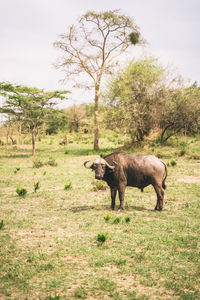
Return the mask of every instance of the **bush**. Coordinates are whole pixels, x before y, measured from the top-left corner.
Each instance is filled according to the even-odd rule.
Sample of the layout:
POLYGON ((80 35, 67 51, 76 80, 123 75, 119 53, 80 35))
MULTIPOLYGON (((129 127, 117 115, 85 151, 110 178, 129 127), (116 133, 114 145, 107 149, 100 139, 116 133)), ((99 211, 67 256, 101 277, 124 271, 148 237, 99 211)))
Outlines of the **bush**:
POLYGON ((50 158, 49 159, 47 162, 43 162, 40 160, 36 159, 33 163, 33 168, 38 168, 42 167, 46 165, 52 166, 56 166, 58 165, 56 161, 54 160, 56 159, 50 158))
POLYGON ((98 234, 97 237, 97 242, 100 242, 98 243, 103 244, 107 239, 108 238, 106 234, 102 233, 100 234, 98 234))
POLYGON ((23 188, 19 188, 19 186, 16 190, 16 194, 17 193, 19 197, 21 197, 25 198, 27 194, 27 190, 23 188))
POLYGON ((110 215, 108 215, 104 216, 105 223, 106 221, 107 223, 110 219, 111 218, 110 215))
POLYGON ((174 166, 178 163, 174 160, 172 160, 170 164, 172 165, 170 166, 174 166))
POLYGON ((179 152, 179 156, 184 156, 186 153, 187 152, 183 149, 179 152))
POLYGON ((116 224, 120 223, 121 219, 121 217, 116 217, 113 221, 114 224, 116 224))
POLYGON ((130 217, 126 216, 128 217, 125 217, 125 222, 128 223, 130 222, 130 217))
POLYGON ((34 161, 33 164, 33 168, 39 168, 43 166, 44 166, 45 163, 40 160, 39 161, 38 159, 34 161))
POLYGON ((46 164, 52 166, 57 166, 58 164, 55 160, 54 158, 50 158, 46 164))
POLYGON ((4 221, 2 219, 0 222, 0 230, 3 229, 4 225, 4 221))
POLYGON ((37 191, 40 187, 40 182, 38 181, 36 182, 34 182, 34 191, 36 194, 37 191))
POLYGON ((87 294, 88 294, 84 287, 80 286, 82 287, 79 287, 75 288, 74 292, 74 296, 75 298, 86 299, 87 298, 87 294))
POLYGON ((64 190, 68 190, 72 189, 72 185, 71 182, 67 184, 65 184, 64 189, 64 190))
POLYGON ((20 171, 20 168, 16 168, 14 171, 14 175, 15 174, 19 171, 20 171))
POLYGON ((93 187, 93 191, 106 190, 107 186, 107 184, 103 181, 98 180, 94 180, 92 183, 93 187))

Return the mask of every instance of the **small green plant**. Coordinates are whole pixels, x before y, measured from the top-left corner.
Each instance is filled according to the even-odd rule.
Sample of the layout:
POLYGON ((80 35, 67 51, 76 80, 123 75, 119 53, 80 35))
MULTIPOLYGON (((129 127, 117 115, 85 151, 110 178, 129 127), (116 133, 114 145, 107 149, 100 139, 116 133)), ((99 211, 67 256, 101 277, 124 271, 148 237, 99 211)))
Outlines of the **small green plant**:
POLYGON ((71 182, 67 184, 65 184, 64 189, 64 190, 68 190, 72 189, 72 185, 71 182))
POLYGON ((15 174, 20 171, 20 168, 16 168, 14 171, 15 174))
POLYGON ((61 300, 64 298, 58 295, 54 295, 56 296, 48 296, 44 299, 47 300, 61 300))
POLYGON ((186 150, 182 149, 179 153, 179 156, 184 156, 186 154, 186 150))
POLYGON ((36 194, 37 190, 41 189, 40 188, 40 182, 38 181, 36 182, 34 182, 34 191, 36 194))
POLYGON ((54 158, 50 158, 46 164, 50 165, 51 166, 57 166, 58 164, 54 158))
POLYGON ((110 215, 108 215, 104 216, 104 218, 105 222, 109 222, 110 218, 111 219, 110 215))
POLYGON ((125 222, 128 223, 130 222, 130 217, 128 216, 126 217, 125 218, 125 222))
POLYGON ((68 153, 69 155, 69 150, 68 152, 67 150, 63 153, 67 155, 68 153))
POLYGON ((3 229, 4 225, 4 221, 2 219, 0 222, 0 230, 3 229))
POLYGON ((174 160, 172 160, 170 164, 172 165, 170 166, 174 166, 178 163, 174 160))
POLYGON ((104 244, 102 243, 106 242, 107 238, 108 239, 107 235, 103 233, 99 233, 97 236, 97 242, 101 244, 104 244))
POLYGON ((44 166, 46 164, 40 160, 36 159, 33 163, 33 168, 39 168, 44 166))
POLYGON ((106 190, 107 186, 105 182, 103 181, 98 180, 94 180, 92 183, 93 187, 93 191, 95 191, 106 190))
POLYGON ((16 190, 16 194, 17 193, 19 197, 21 197, 25 198, 27 194, 27 190, 24 188, 19 188, 19 186, 16 190))
POLYGON ((82 299, 86 299, 88 294, 85 288, 81 286, 76 288, 75 287, 74 293, 74 297, 77 298, 82 299))
POLYGON ((119 224, 121 220, 121 217, 116 217, 115 219, 114 217, 113 223, 115 224, 119 224))

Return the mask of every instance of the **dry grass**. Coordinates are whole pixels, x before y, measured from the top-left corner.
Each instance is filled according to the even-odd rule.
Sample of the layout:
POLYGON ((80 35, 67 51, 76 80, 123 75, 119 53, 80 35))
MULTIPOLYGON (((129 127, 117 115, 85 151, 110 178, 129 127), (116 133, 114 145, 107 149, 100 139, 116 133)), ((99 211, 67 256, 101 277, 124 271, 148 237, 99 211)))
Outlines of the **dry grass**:
MULTIPOLYGON (((3 220, 3 226, 0 230, 0 299, 7 299, 121 299, 181 299, 190 300, 199 298, 199 283, 198 279, 200 274, 199 257, 199 244, 200 192, 199 188, 200 166, 196 161, 188 156, 180 157, 176 156, 177 149, 171 146, 155 149, 163 155, 163 159, 166 163, 175 157, 177 162, 175 167, 170 166, 167 184, 165 209, 161 212, 153 211, 156 196, 152 187, 146 188, 142 194, 138 189, 127 188, 126 195, 126 208, 124 212, 110 211, 110 194, 108 189, 93 191, 94 174, 83 167, 83 162, 88 159, 93 160, 97 155, 86 155, 93 150, 86 145, 69 145, 67 149, 70 154, 65 155, 65 149, 54 144, 47 146, 42 141, 39 145, 38 158, 45 161, 50 157, 55 159, 58 165, 54 167, 33 168, 33 159, 30 155, 30 150, 1 147, 0 152, 1 156, 0 160, 1 174, 0 190, 1 206, 0 220, 3 220), (29 190, 26 198, 20 198, 15 192, 18 185, 29 190), (98 244, 96 238, 99 233, 104 233, 109 237, 104 244, 98 244), (40 189, 34 194, 34 181, 40 181, 40 189), (65 184, 72 182, 72 188, 68 190, 64 189, 65 184), (109 214, 110 218, 107 223, 103 217, 109 214), (117 217, 121 218, 118 224, 113 221, 117 217), (126 216, 130 217, 130 222, 126 223, 126 216), (16 167, 21 169, 15 173, 16 167)), ((199 141, 194 144, 194 151, 200 150, 199 141)))

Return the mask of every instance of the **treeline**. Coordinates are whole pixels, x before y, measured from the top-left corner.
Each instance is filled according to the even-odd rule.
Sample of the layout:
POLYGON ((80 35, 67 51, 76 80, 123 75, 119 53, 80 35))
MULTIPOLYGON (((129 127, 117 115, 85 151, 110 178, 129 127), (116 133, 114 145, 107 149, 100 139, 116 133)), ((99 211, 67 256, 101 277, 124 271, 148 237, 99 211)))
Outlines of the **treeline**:
POLYGON ((176 76, 168 69, 159 64, 158 60, 151 58, 147 58, 137 61, 131 61, 125 68, 121 69, 115 74, 111 78, 104 96, 104 102, 106 109, 105 121, 107 122, 107 127, 111 129, 120 128, 121 133, 128 133, 131 137, 132 142, 141 142, 154 130, 158 131, 160 141, 165 142, 172 136, 178 133, 193 134, 199 132, 200 126, 200 88, 196 82, 192 84, 186 84, 180 76, 176 76))
MULTIPOLYGON (((99 119, 100 129, 108 129, 121 134, 127 135, 132 143, 140 143, 152 134, 152 132, 157 133, 157 139, 161 142, 165 142, 172 136, 179 133, 190 134, 190 135, 199 133, 200 127, 200 88, 196 82, 189 85, 184 83, 183 79, 179 76, 174 77, 167 69, 160 65, 156 59, 149 58, 129 62, 127 66, 121 68, 113 75, 110 78, 102 96, 99 108, 99 119)), ((45 92, 39 89, 13 85, 9 83, 0 83, 0 93, 4 100, 1 106, 1 113, 7 115, 7 120, 3 125, 6 141, 11 140, 13 144, 17 141, 13 138, 13 132, 17 133, 19 143, 23 142, 23 136, 30 135, 32 139, 33 155, 35 154, 35 142, 39 134, 51 135, 61 133, 67 136, 68 133, 92 134, 94 130, 94 103, 84 103, 80 105, 74 105, 62 110, 57 108, 58 101, 67 100, 68 91, 61 91, 45 92)))

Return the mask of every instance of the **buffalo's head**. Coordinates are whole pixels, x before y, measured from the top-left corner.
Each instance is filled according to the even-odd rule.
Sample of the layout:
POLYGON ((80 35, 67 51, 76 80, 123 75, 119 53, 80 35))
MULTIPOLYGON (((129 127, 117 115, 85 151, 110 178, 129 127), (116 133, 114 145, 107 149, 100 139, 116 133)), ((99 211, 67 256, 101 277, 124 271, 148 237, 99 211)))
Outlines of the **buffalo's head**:
POLYGON ((95 160, 92 164, 93 165, 87 166, 87 164, 89 161, 84 162, 84 166, 89 169, 93 169, 91 170, 95 171, 95 178, 100 180, 103 179, 104 176, 106 171, 106 167, 107 167, 111 170, 114 170, 117 163, 113 161, 114 165, 115 166, 110 165, 106 160, 102 158, 99 158, 95 160))

